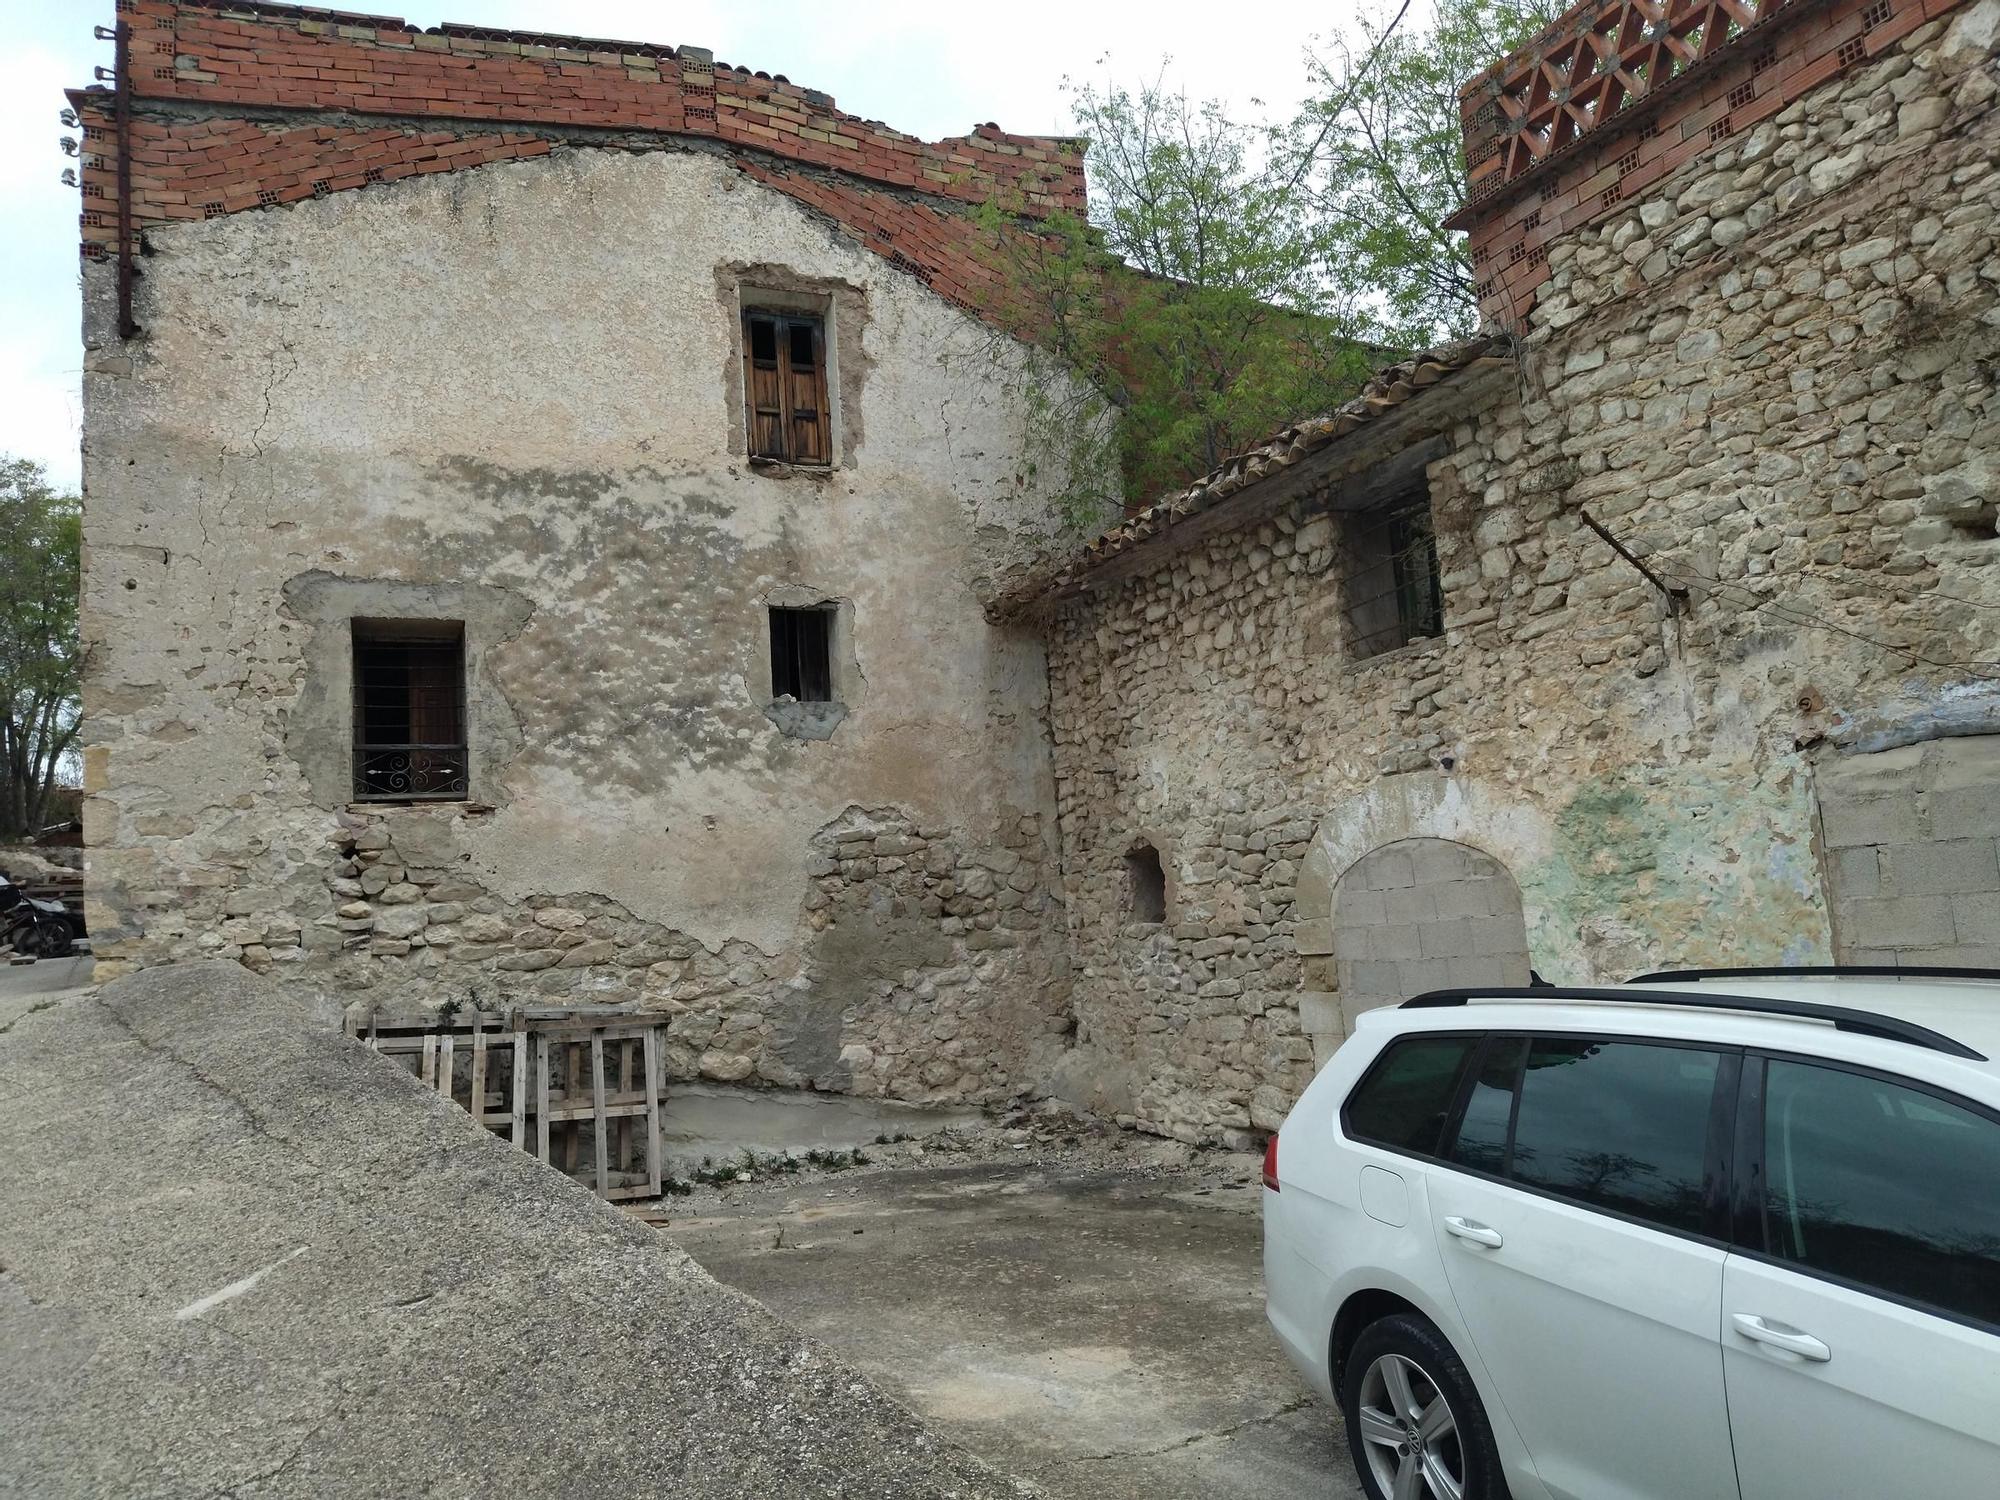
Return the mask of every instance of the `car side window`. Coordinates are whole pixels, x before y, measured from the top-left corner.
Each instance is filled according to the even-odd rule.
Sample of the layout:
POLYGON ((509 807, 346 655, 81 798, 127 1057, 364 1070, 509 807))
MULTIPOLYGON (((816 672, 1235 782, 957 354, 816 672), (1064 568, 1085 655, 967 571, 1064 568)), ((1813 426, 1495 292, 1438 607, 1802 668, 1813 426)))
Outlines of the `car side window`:
POLYGON ((1342 1123, 1349 1137, 1392 1148, 1427 1155, 1434 1154, 1458 1089, 1463 1067, 1478 1038, 1469 1036, 1415 1036, 1395 1042, 1382 1053, 1349 1098, 1342 1123))
POLYGON ((1778 1259, 1962 1317, 2000 1326, 2000 1120, 1932 1094, 1845 1069, 1772 1058, 1765 1080, 1763 1228, 1766 1252, 1778 1259))
POLYGON ((1499 1174, 1504 1168, 1512 1119, 1515 1090, 1527 1041, 1525 1037, 1495 1037, 1486 1052, 1468 1096, 1449 1155, 1452 1162, 1479 1171, 1499 1174))
POLYGON ((1534 1039, 1523 1070, 1507 1174, 1523 1184, 1676 1231, 1699 1232, 1704 1228, 1704 1175, 1721 1055, 1715 1051, 1652 1043, 1543 1037, 1534 1039))

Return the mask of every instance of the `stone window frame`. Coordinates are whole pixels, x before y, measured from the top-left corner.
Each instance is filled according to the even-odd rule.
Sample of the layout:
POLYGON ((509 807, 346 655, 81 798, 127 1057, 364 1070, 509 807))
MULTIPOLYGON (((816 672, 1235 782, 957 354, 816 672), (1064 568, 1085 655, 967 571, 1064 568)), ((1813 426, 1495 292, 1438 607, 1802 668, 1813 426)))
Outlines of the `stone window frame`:
POLYGON ((861 706, 867 686, 856 656, 853 599, 822 589, 796 584, 780 584, 767 589, 756 599, 755 648, 745 676, 750 692, 764 715, 787 737, 811 741, 828 741, 848 716, 861 706), (833 615, 830 637, 831 701, 805 702, 778 698, 774 692, 771 632, 772 611, 790 609, 824 609, 833 615))
POLYGON ((375 815, 421 814, 442 809, 454 813, 485 810, 509 800, 504 772, 526 743, 521 725, 493 664, 493 655, 521 634, 535 611, 532 602, 514 590, 492 585, 350 577, 315 569, 289 578, 281 588, 285 613, 305 627, 300 649, 304 674, 298 696, 284 718, 285 751, 305 777, 313 805, 375 815), (468 789, 476 794, 461 801, 356 801, 353 796, 353 627, 356 619, 378 622, 459 622, 463 631, 468 789))
POLYGON ((765 477, 825 481, 843 469, 854 469, 863 434, 862 399, 870 366, 863 339, 869 319, 868 299, 860 287, 836 278, 809 276, 780 265, 725 264, 716 268, 717 298, 727 321, 726 355, 721 382, 727 421, 725 450, 765 477), (754 309, 815 315, 821 319, 823 376, 826 390, 829 461, 821 465, 750 456, 748 405, 745 374, 745 313, 754 309))

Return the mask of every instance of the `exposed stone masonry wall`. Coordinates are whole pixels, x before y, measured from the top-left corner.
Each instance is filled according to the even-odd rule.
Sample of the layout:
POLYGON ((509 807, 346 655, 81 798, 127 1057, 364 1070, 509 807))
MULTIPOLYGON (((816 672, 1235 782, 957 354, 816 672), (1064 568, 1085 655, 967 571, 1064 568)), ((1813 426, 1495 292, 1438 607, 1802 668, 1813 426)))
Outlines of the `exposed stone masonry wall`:
POLYGON ((236 913, 217 926, 190 934, 196 951, 239 960, 256 971, 319 959, 357 1005, 495 1007, 541 1003, 638 1005, 670 1017, 664 1064, 668 1078, 708 1078, 910 1098, 994 1099, 1026 1091, 1067 1028, 1065 993, 1041 936, 1051 926, 1039 819, 1023 817, 995 846, 971 850, 945 829, 920 829, 896 811, 852 808, 814 836, 802 904, 818 941, 804 965, 774 959, 744 941, 711 948, 688 934, 637 918, 617 901, 581 893, 509 903, 449 866, 449 815, 405 808, 372 814, 356 808, 329 841, 327 900, 301 914, 265 911, 256 891, 228 898, 236 913))
POLYGON ((1332 907, 1334 882, 1369 851, 1413 836, 1449 839, 1493 856, 1521 887, 1533 964, 1553 981, 1615 980, 1660 964, 1829 961, 1834 956, 1811 785, 1843 724, 1913 710, 1979 684, 2000 654, 1996 452, 2000 452, 2000 151, 1993 44, 2000 3, 1989 0, 1911 32, 1897 48, 1687 166, 1601 224, 1557 243, 1514 390, 1455 412, 1449 385, 1407 408, 1450 436, 1450 451, 1428 469, 1446 594, 1444 638, 1355 661, 1340 610, 1339 482, 1250 528, 1161 553, 1156 568, 1071 604, 1051 628, 1054 723, 1068 914, 1078 967, 1078 1056, 1064 1076, 1076 1096, 1189 1139, 1272 1125, 1347 1025, 1332 907), (1117 868, 1141 833, 1163 850, 1173 887, 1165 925, 1129 926, 1117 868), (1579 523, 1584 508, 1690 595, 1681 612, 1579 523))

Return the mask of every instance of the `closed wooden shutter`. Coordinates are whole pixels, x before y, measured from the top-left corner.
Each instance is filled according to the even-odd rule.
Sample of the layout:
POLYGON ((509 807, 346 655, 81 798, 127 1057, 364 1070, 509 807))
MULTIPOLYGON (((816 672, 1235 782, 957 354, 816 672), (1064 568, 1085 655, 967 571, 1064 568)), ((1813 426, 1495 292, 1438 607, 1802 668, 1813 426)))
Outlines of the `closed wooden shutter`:
POLYGON ((746 310, 744 317, 745 386, 751 456, 804 464, 830 463, 830 422, 827 408, 823 324, 817 317, 746 310))

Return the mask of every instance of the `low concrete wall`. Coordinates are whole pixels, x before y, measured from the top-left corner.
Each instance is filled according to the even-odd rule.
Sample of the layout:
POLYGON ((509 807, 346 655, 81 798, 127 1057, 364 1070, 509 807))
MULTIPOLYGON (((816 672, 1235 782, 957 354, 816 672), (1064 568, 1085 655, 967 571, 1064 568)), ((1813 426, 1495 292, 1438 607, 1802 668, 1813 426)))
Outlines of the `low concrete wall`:
POLYGON ((473 1496, 997 1496, 1035 1493, 993 1474, 752 1301, 718 1284, 673 1245, 472 1124, 467 1116, 337 1033, 338 1013, 300 985, 280 988, 222 962, 156 968, 19 1016, 0 1031, 0 1365, 0 1495, 473 1496))

